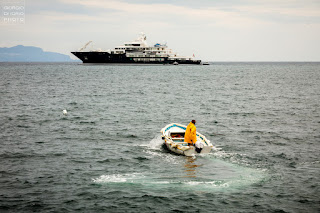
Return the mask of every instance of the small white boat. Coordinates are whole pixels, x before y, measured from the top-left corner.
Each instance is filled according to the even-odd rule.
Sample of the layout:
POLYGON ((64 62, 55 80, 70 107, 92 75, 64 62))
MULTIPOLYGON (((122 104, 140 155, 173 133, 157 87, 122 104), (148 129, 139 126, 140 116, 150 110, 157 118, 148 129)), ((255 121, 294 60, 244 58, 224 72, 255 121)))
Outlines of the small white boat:
POLYGON ((213 146, 209 140, 203 135, 198 132, 196 133, 197 137, 197 141, 195 145, 196 146, 189 146, 187 142, 184 142, 184 136, 187 126, 176 123, 173 123, 166 126, 161 130, 162 135, 162 139, 166 142, 164 142, 167 148, 173 152, 187 156, 192 156, 199 153, 200 154, 210 153, 210 152, 213 147, 213 146))
POLYGON ((210 65, 209 62, 203 62, 202 65, 210 65))

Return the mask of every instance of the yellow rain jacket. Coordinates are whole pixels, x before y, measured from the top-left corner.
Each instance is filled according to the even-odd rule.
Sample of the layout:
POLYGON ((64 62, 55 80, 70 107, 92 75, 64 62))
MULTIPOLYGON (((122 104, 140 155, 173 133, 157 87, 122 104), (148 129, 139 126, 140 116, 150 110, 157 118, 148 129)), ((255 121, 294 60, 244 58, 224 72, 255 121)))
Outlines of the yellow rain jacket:
POLYGON ((196 135, 196 129, 195 125, 191 122, 190 122, 186 129, 184 139, 185 143, 186 142, 189 144, 195 144, 197 140, 196 135))

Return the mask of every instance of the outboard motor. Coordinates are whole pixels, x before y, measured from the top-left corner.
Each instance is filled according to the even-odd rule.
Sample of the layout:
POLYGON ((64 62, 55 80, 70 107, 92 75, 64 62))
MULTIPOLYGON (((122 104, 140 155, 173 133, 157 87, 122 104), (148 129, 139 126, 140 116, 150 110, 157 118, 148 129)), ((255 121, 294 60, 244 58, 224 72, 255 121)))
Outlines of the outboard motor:
POLYGON ((201 153, 202 150, 204 146, 200 141, 197 141, 195 144, 195 149, 197 153, 201 153))
POLYGON ((202 149, 202 148, 195 147, 195 149, 197 153, 201 153, 202 149))

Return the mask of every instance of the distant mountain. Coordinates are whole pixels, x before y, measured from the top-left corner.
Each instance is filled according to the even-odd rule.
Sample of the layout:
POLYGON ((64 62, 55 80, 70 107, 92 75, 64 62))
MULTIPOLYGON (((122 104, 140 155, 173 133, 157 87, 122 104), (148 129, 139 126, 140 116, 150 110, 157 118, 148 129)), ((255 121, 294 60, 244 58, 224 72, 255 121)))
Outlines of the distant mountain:
POLYGON ((46 52, 41 49, 41 48, 30 46, 17 45, 17 46, 12 47, 8 48, 6 47, 0 48, 0 62, 76 62, 79 60, 74 60, 70 58, 70 56, 59 53, 53 52, 46 52))

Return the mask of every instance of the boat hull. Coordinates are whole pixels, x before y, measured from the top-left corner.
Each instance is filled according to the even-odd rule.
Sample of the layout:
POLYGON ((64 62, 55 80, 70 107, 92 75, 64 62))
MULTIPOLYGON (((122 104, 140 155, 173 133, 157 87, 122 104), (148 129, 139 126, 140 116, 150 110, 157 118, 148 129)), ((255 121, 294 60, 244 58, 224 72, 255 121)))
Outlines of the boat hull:
POLYGON ((83 63, 104 63, 109 64, 107 63, 126 64, 174 64, 172 63, 176 62, 179 64, 201 65, 201 60, 192 60, 170 59, 167 57, 162 57, 158 58, 150 57, 139 58, 131 57, 127 57, 126 54, 111 54, 107 52, 72 52, 75 56, 79 58, 83 63))
POLYGON ((175 146, 170 143, 165 142, 166 147, 171 151, 177 154, 182 155, 189 156, 193 156, 197 154, 207 154, 211 152, 212 147, 208 146, 203 147, 200 153, 197 152, 195 148, 195 146, 188 146, 190 147, 186 150, 184 150, 177 146, 175 146))

